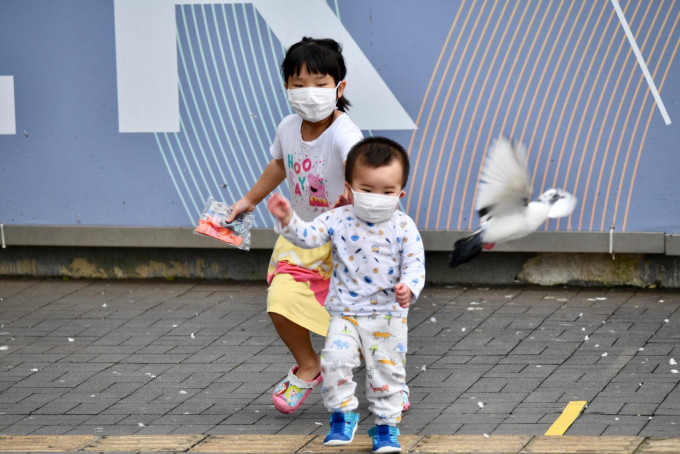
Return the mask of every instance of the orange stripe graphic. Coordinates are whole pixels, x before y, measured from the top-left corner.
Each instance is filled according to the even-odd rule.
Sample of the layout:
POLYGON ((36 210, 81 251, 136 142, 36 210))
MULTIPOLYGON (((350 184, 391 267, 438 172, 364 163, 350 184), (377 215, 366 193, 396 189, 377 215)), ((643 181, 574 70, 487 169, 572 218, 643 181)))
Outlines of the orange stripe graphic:
MULTIPOLYGON (((489 131, 495 131, 495 126, 501 109, 498 107, 503 104, 509 84, 512 78, 511 76, 506 77, 499 100, 494 103, 496 107, 494 111, 493 119, 489 131)), ((522 27, 523 31, 531 29, 537 16, 539 10, 537 5, 532 5, 527 1, 526 6, 527 9, 533 9, 533 14, 527 27, 522 27)), ((472 222, 474 218, 476 195, 478 187, 479 186, 475 185, 472 201, 470 208, 470 219, 468 228, 472 229, 472 222)), ((480 162, 482 166, 492 137, 488 136, 482 151, 482 156, 480 162)), ((531 34, 524 32, 522 35, 522 39, 519 45, 517 54, 521 54, 521 51, 524 47, 527 39, 531 34)), ((519 60, 520 59, 515 57, 510 68, 507 74, 512 75, 519 60)), ((529 59, 524 59, 524 63, 521 69, 518 79, 519 81, 528 63, 529 59)), ((541 31, 545 22, 547 16, 544 14, 538 28, 539 33, 541 31)), ((516 82, 509 105, 512 105, 518 85, 516 82)), ((537 40, 533 39, 527 55, 531 55, 534 46, 537 40)), ((506 120, 509 113, 509 109, 506 109, 505 116, 506 120)))
MULTIPOLYGON (((459 18, 463 7, 461 6, 458 10, 443 46, 434 69, 430 78, 416 121, 416 125, 420 127, 420 121, 434 81, 443 57, 459 18)), ((424 131, 421 131, 422 135, 414 167, 414 173, 418 170, 423 145, 429 127, 429 123, 434 111, 434 103, 430 109, 427 121, 426 121, 424 131)), ((413 145, 416 135, 419 131, 417 128, 412 134, 408 149, 409 155, 413 155, 413 145)), ((410 207, 413 191, 410 190, 407 201, 407 211, 410 207)), ((443 79, 441 79, 435 97, 437 98, 441 89, 443 79)), ((457 48, 457 44, 463 34, 459 34, 454 49, 457 48)), ((451 59, 450 57, 445 73, 448 69, 448 65, 450 65, 451 59)))
MULTIPOLYGON (((572 3, 564 20, 557 39, 553 42, 553 46, 549 54, 548 60, 544 64, 544 69, 540 81, 539 86, 543 86, 542 81, 549 67, 560 68, 559 72, 553 69, 547 86, 543 91, 542 101, 537 116, 539 123, 534 126, 531 138, 528 142, 528 150, 534 149, 535 136, 538 131, 542 131, 542 139, 536 156, 534 160, 534 168, 532 172, 531 183, 533 189, 535 182, 543 152, 544 142, 547 136, 549 126, 551 122, 554 109, 557 104, 554 100, 560 99, 560 93, 563 85, 564 77, 559 85, 557 93, 554 97, 550 95, 556 76, 567 71, 561 69, 563 60, 567 47, 566 43, 570 42, 573 34, 579 21, 580 16, 586 3, 580 1, 580 8, 575 19, 570 21, 571 27, 565 40, 560 39, 565 26, 568 21, 565 19, 570 17, 572 3), (551 100, 552 108, 548 116, 547 122, 544 127, 539 127, 540 123, 544 117, 544 110, 549 99, 551 100), (551 64, 555 50, 558 46, 562 48, 554 65, 551 64)), ((534 94, 529 112, 526 117, 530 118, 540 91, 536 90, 534 94)), ((522 134, 523 137, 530 122, 525 122, 522 134)), ((545 165, 546 172, 550 166, 548 160, 545 165)), ((555 130, 552 135, 557 135, 555 130)), ((570 66, 572 59, 569 59, 570 66)))
MULTIPOLYGON (((582 98, 583 91, 587 85, 586 82, 592 69, 592 60, 590 60, 588 66, 585 77, 579 85, 578 93, 575 98, 572 98, 572 92, 578 78, 573 76, 567 95, 567 99, 574 99, 575 103, 573 108, 571 108, 571 113, 564 136, 566 140, 560 151, 551 187, 557 187, 557 181, 562 167, 562 163, 567 146, 567 142, 572 142, 572 147, 568 162, 565 169, 566 174, 560 187, 564 187, 568 184, 570 168, 575 155, 577 140, 571 140, 571 131, 578 108, 582 98)), ((585 61, 585 57, 593 41, 595 33, 588 33, 588 39, 584 50, 581 55, 575 74, 581 74, 581 69, 585 61)), ((593 29, 597 30, 604 15, 606 8, 600 7, 602 6, 593 2, 593 7, 599 6, 599 13, 593 29)), ((567 107, 568 103, 564 102, 562 112, 557 124, 562 124, 563 115, 567 107)), ((555 142, 558 134, 554 134, 553 141, 550 148, 555 147, 555 142)), ((560 229, 560 219, 556 219, 556 230, 560 229)), ((568 223, 567 227, 570 231, 571 226, 568 223)), ((588 17, 591 18, 592 9, 588 17)), ((602 41, 603 34, 599 37, 602 41)), ((542 188, 546 188, 543 183, 542 188)))
MULTIPOLYGON (((600 197, 600 189, 603 169, 606 167, 611 143, 611 133, 610 139, 604 148, 601 160, 598 160, 599 174, 592 197, 592 203, 590 204, 592 208, 588 230, 592 231, 594 222, 595 211, 599 203, 600 197)), ((620 101, 617 89, 624 71, 622 69, 614 70, 614 65, 611 65, 607 77, 604 92, 615 72, 618 73, 617 81, 612 91, 613 95, 609 97, 602 124, 606 125, 608 120, 612 104, 615 98, 620 101)), ((632 69, 629 74, 633 74, 635 62, 635 58, 631 48, 627 40, 623 40, 614 60, 619 61, 620 54, 626 48, 627 54, 622 60, 622 64, 624 68, 627 66, 632 69)), ((590 176, 595 164, 597 154, 600 149, 600 143, 606 129, 613 130, 616 126, 618 118, 615 116, 612 120, 612 125, 608 128, 601 127, 598 135, 590 168, 588 184, 591 182, 590 176)), ((649 12, 651 3, 648 3, 641 22, 645 21, 649 12)), ((586 210, 582 208, 582 217, 586 210)), ((623 104, 619 102, 619 107, 623 104)), ((600 99, 604 99, 603 95, 600 99)))
MULTIPOLYGON (((509 19, 504 19, 505 26, 500 39, 500 43, 495 45, 495 51, 491 60, 490 65, 486 66, 485 76, 481 88, 476 94, 476 100, 474 108, 468 124, 462 148, 464 150, 468 149, 468 143, 473 127, 476 123, 477 113, 485 93, 488 82, 491 75, 494 71, 497 58, 502 46, 499 44, 504 42, 510 26, 515 16, 520 2, 516 2, 509 19)), ((462 207, 467 198, 467 192, 470 187, 471 170, 478 151, 478 143, 481 131, 477 131, 475 143, 471 150, 471 154, 468 160, 468 167, 461 197, 461 207, 458 211, 459 214, 457 228, 461 229, 462 218, 465 211, 462 207)), ((493 42, 499 26, 496 26, 485 50, 482 63, 486 60, 489 49, 493 42)), ((439 224, 442 208, 444 204, 440 203, 437 219, 437 226, 439 224)), ((475 83, 478 80, 480 71, 483 65, 480 63, 475 79, 475 83)), ((486 106, 485 115, 488 110, 491 99, 489 96, 486 106)), ((500 15, 505 18, 504 14, 507 4, 506 2, 500 15)), ((499 70, 496 74, 496 80, 494 87, 497 83, 500 74, 499 70)), ((464 117, 468 105, 467 101, 462 117, 464 117)), ((478 124, 484 125, 483 118, 478 124)), ((518 27, 515 27, 515 35, 517 32, 518 27)), ((468 96, 472 94, 471 89, 468 96)))
MULTIPOLYGON (((571 129, 576 110, 572 108, 572 112, 564 135, 564 139, 559 151, 556 165, 554 166, 552 188, 559 187, 565 187, 567 184, 567 179, 562 180, 559 186, 557 182, 562 169, 562 164, 570 137, 569 132, 571 129)), ((556 128, 560 129, 567 109, 568 104, 567 100, 573 99, 572 94, 578 77, 572 77, 557 120, 556 128)), ((592 3, 591 9, 588 13, 585 24, 589 24, 592 18, 596 6, 599 6, 599 14, 595 23, 595 29, 597 29, 603 16, 605 9, 596 3, 592 3)), ((552 135, 547 162, 551 162, 558 135, 555 131, 552 135)), ((573 75, 579 75, 585 59, 586 52, 580 52, 580 57, 573 75)), ((541 193, 547 189, 548 171, 548 165, 546 165, 541 183, 541 193)), ((587 33, 588 37, 585 47, 586 51, 591 46, 594 34, 592 33, 587 33)), ((554 231, 560 231, 559 218, 553 223, 555 224, 554 231)), ((578 51, 583 32, 575 45, 574 52, 578 51)), ((573 154, 575 147, 572 147, 572 154, 569 159, 570 163, 573 158, 573 154)), ((546 229, 550 223, 548 219, 545 224, 546 229)), ((581 84, 581 92, 585 84, 581 84)), ((578 98, 574 104, 578 105, 578 98)), ((570 230, 570 225, 567 225, 567 229, 570 230)), ((562 90, 562 86, 560 86, 560 93, 562 90)), ((571 67, 571 58, 569 64, 571 67)))
MULTIPOLYGON (((541 193, 548 187, 564 187, 580 199, 579 206, 563 225, 571 231, 571 221, 579 217, 574 229, 583 231, 604 230, 609 221, 615 226, 619 211, 625 210, 623 223, 625 227, 633 192, 630 187, 627 200, 623 189, 635 180, 648 130, 638 129, 646 112, 646 90, 632 57, 632 50, 622 34, 617 17, 608 0, 593 2, 556 2, 552 0, 534 0, 510 2, 470 0, 459 5, 432 72, 416 120, 417 130, 411 134, 409 153, 414 162, 413 171, 422 181, 409 193, 406 206, 418 224, 433 229, 472 228, 475 217, 477 182, 490 141, 496 134, 510 135, 528 145, 532 188, 541 193)), ((674 36, 667 33, 672 22, 674 34, 680 19, 680 14, 673 14, 677 0, 664 0, 660 2, 628 1, 626 14, 641 45, 647 41, 646 59, 657 65, 655 72, 669 71, 665 64, 674 59, 674 36), (663 54, 657 57, 659 44, 663 44, 663 54)), ((560 231, 561 221, 545 222, 545 228, 560 231)))
MULTIPOLYGON (((458 48, 461 38, 467 34, 462 32, 466 29, 470 15, 468 14, 465 18, 461 31, 458 35, 450 55, 443 75, 441 76, 437 90, 431 106, 427 121, 424 129, 418 153, 417 161, 420 159, 425 141, 434 113, 440 93, 444 83, 446 74, 448 74, 452 60, 458 48)), ((435 131, 428 154, 421 180, 421 186, 418 195, 418 199, 416 207, 416 216, 415 220, 418 224, 420 219, 422 195, 424 191, 425 184, 434 142, 436 135, 435 131)), ((454 29, 459 16, 457 15, 451 30, 454 29)), ((456 74, 460 67, 460 60, 459 65, 456 69, 456 74)), ((458 14, 462 11, 463 7, 460 7, 458 14)), ((443 104, 442 111, 446 103, 446 99, 443 104)), ((411 198, 409 198, 408 206, 410 206, 411 198)), ((442 57, 445 50, 445 47, 442 51, 442 57)), ((448 100, 448 93, 446 98, 448 100)))
MULTIPOLYGON (((586 123, 586 117, 583 113, 588 112, 602 68, 601 64, 591 83, 589 85, 590 76, 595 66, 597 61, 601 62, 605 60, 613 43, 614 40, 608 39, 609 45, 603 58, 598 60, 596 51, 594 58, 590 60, 587 71, 577 97, 577 105, 574 109, 574 113, 578 112, 581 113, 576 135, 573 141, 572 151, 570 157, 564 181, 568 183, 573 161, 577 154, 576 147, 580 140, 581 134, 586 123), (577 109, 583 98, 583 92, 587 86, 591 87, 584 105, 583 109, 577 109)), ((583 196, 578 193, 579 182, 581 175, 581 169, 586 155, 587 145, 589 141, 589 131, 583 146, 583 150, 579 153, 580 158, 573 188, 571 191, 574 195, 580 198, 579 204, 585 204, 583 196)), ((595 49, 601 49, 605 38, 609 37, 609 28, 618 23, 614 14, 610 14, 604 31, 601 35, 595 49)), ((571 227, 571 221, 575 211, 568 218, 567 225, 571 227)), ((593 122, 591 120, 589 123, 592 129, 593 122)), ((557 223, 559 227, 560 220, 558 219, 557 223)), ((609 10, 603 7, 603 11, 609 10)))
MULTIPOLYGON (((557 132, 560 128, 566 110, 567 102, 570 98, 576 79, 575 77, 571 77, 571 82, 564 97, 561 96, 567 78, 566 75, 570 74, 570 69, 584 36, 583 29, 584 25, 589 23, 597 4, 592 2, 591 7, 587 14, 585 20, 581 23, 580 18, 583 8, 580 9, 577 18, 572 22, 579 25, 581 31, 573 47, 565 69, 559 71, 562 75, 557 91, 556 99, 564 99, 556 121, 555 131, 552 135, 552 139, 549 148, 543 175, 538 193, 543 193, 546 189, 546 182, 549 168, 555 148, 556 141, 558 136, 557 132)), ((546 126, 542 128, 544 132, 539 148, 539 154, 544 150, 545 142, 548 136, 548 132, 558 103, 553 101, 546 126)), ((564 142, 560 148, 558 161, 553 172, 556 179, 559 172, 559 166, 565 147, 564 142)), ((575 74, 578 74, 583 62, 584 56, 584 52, 578 52, 581 56, 576 68, 575 74)), ((540 167, 536 167, 536 172, 532 184, 536 181, 536 176, 540 167)), ((593 34, 588 34, 590 40, 593 34)), ((536 159, 537 165, 540 159, 536 159)))
MULTIPOLYGON (((543 54, 549 41, 552 41, 552 46, 549 50, 546 62, 550 61, 555 50, 557 42, 561 42, 562 35, 566 22, 562 20, 555 39, 544 39, 538 57, 534 60, 534 64, 531 71, 529 79, 526 84, 517 112, 523 112, 527 95, 529 94, 531 83, 537 70, 540 65, 536 63, 543 61, 543 54)), ((520 118, 524 117, 529 118, 529 114, 533 109, 534 104, 546 73, 548 65, 544 64, 537 83, 537 88, 532 90, 533 94, 529 103, 528 113, 525 115, 516 115, 511 129, 513 137, 518 137, 522 143, 526 143, 525 137, 526 129, 528 122, 525 121, 521 134, 518 135, 516 132, 520 118)), ((552 33, 553 27, 558 17, 562 17, 558 10, 555 14, 548 35, 549 37, 552 33)), ((568 17, 575 3, 569 1, 569 7, 565 15, 568 17)), ((527 155, 528 159, 531 154, 531 148, 529 145, 527 155)))
MULTIPOLYGON (((591 136, 595 127, 596 122, 591 119, 596 118, 604 91, 604 88, 600 90, 600 95, 594 109, 594 113, 587 120, 585 115, 582 116, 581 123, 588 121, 590 125, 587 132, 584 147, 579 164, 578 170, 576 176, 575 188, 578 188, 578 184, 580 179, 583 174, 582 169, 589 145, 591 136)), ((601 79, 601 75, 609 54, 613 45, 614 40, 608 35, 608 44, 603 58, 599 60, 599 66, 593 82, 590 91, 584 112, 590 111, 590 105, 597 86, 597 81, 601 79)), ((590 172, 586 183, 586 189, 582 198, 581 208, 587 204, 587 197, 590 172)), ((616 20, 615 13, 612 9, 610 13, 610 24, 616 20)), ((581 209, 581 218, 578 229, 581 230, 582 215, 583 211, 581 209)), ((571 217, 578 211, 574 210, 568 219, 571 221, 571 217)))
MULTIPOLYGON (((600 227, 600 231, 604 230, 609 199, 611 189, 615 176, 615 172, 623 141, 624 134, 619 134, 619 138, 617 147, 613 162, 610 169, 609 181, 607 187, 602 213, 602 217, 600 227)), ((638 87, 632 101, 628 106, 628 110, 621 131, 626 131, 637 100, 639 89, 638 87)), ((644 43, 648 40, 653 29, 658 19, 661 8, 657 8, 652 24, 648 29, 644 43)), ((627 94, 632 81, 637 78, 635 74, 631 74, 628 80, 622 99, 628 99, 627 94)), ((648 61, 652 61, 655 50, 659 42, 660 34, 656 34, 656 38, 651 51, 648 57, 648 61)), ((670 15, 664 15, 664 20, 661 28, 664 29, 670 15)), ((624 104, 620 102, 615 119, 620 117, 618 114, 624 104)), ((619 178, 623 179, 626 175, 622 172, 619 178)), ((610 140, 613 135, 614 127, 610 133, 610 140)), ((639 76, 639 69, 636 67, 635 69, 639 76)), ((601 169, 600 179, 604 170, 605 169, 601 169)), ((644 48, 643 43, 641 43, 640 48, 644 48)), ((613 217, 611 226, 614 227, 613 217)), ((594 208, 591 216, 594 217, 594 208)), ((642 109, 637 109, 638 113, 642 109)))
MULTIPOLYGON (((649 112, 647 123, 645 127, 641 143, 640 143, 631 181, 629 188, 627 201, 624 216, 622 231, 625 231, 627 223, 631 200, 635 181, 639 163, 643 148, 651 121, 656 110, 656 106, 652 102, 649 112)), ((680 39, 678 39, 665 71, 664 76, 659 86, 659 93, 661 91, 668 75, 670 69, 680 46, 680 39)), ((678 20, 680 17, 679 15, 674 22, 673 29, 669 35, 663 52, 664 53, 669 43, 672 42, 671 36, 672 37, 678 24, 678 20)), ((619 192, 623 189, 620 185, 619 192)), ((653 72, 655 77, 657 70, 653 72)))
MULTIPOLYGON (((468 40, 465 45, 463 53, 459 60, 454 75, 450 81, 445 100, 443 104, 444 106, 448 105, 448 100, 450 96, 459 72, 464 62, 474 61, 474 57, 479 47, 480 43, 478 39, 473 54, 469 61, 466 57, 471 41, 472 40, 468 40)), ((460 89, 456 96, 456 99, 450 113, 448 125, 444 136, 442 140, 442 152, 439 153, 438 160, 435 170, 435 175, 432 179, 431 183, 431 187, 435 187, 436 183, 438 170, 440 166, 442 155, 444 154, 443 149, 447 139, 450 126, 454 116, 462 91, 460 89)), ((430 154, 437 140, 437 139, 442 120, 447 111, 443 107, 439 114, 436 127, 431 141, 430 154)), ((478 14, 471 32, 465 35, 474 37, 481 18, 484 14, 478 14)), ((431 189, 425 222, 429 222, 429 217, 432 200, 433 191, 431 189)), ((467 79, 472 65, 468 64, 464 74, 462 87, 467 79)), ((486 14, 487 19, 485 27, 487 26, 491 18, 491 14, 486 14)), ((449 157, 449 165, 455 148, 452 147, 449 157)), ((423 194, 421 191, 418 204, 420 206, 423 194)), ((443 185, 442 190, 446 187, 443 185)))
MULTIPOLYGON (((497 21, 490 36, 486 41, 487 43, 481 57, 480 61, 476 66, 477 68, 475 73, 471 82, 471 86, 477 86, 478 84, 479 77, 483 67, 485 67, 484 63, 496 35, 501 22, 497 21)), ((444 178, 442 186, 443 189, 440 194, 439 206, 435 225, 439 226, 443 207, 445 204, 446 190, 449 174, 449 168, 447 167, 444 174, 444 178)), ((475 90, 469 89, 465 100, 463 109, 460 118, 465 118, 466 114, 473 92, 476 92, 478 101, 481 94, 475 90)), ((505 13, 508 3, 504 1, 503 7, 499 16, 501 17, 505 17, 505 13)), ((452 202, 448 205, 450 214, 453 210, 453 206, 452 199, 448 199, 452 202)), ((463 154, 467 148, 467 138, 462 148, 463 154)), ((461 208, 465 201, 464 196, 461 200, 461 208)), ((488 21, 483 30, 483 36, 488 24, 488 21)), ((462 162, 459 162, 458 169, 462 168, 462 162)), ((510 21, 506 21, 506 27, 506 32, 510 21)), ((488 78, 491 71, 487 71, 487 80, 488 78)), ((462 214, 463 210, 459 208, 458 212, 462 214)), ((468 123, 468 127, 471 127, 472 121, 468 123)), ((517 7, 517 3, 512 15, 514 18, 514 12, 517 7)), ((494 9, 497 9, 497 4, 494 4, 494 9)), ((455 152, 455 142, 453 149, 455 152)), ((490 18, 492 13, 488 14, 490 18)), ((482 39, 477 41, 481 43, 482 39)), ((477 49, 475 49, 475 54, 477 53, 477 49)), ((428 219, 429 217, 429 210, 428 212, 428 219)), ((469 159, 471 162, 472 158, 469 159)))
MULTIPOLYGON (((599 162, 599 172, 596 185, 593 193, 591 207, 592 207, 588 229, 592 232, 594 223, 596 210, 600 200, 600 189, 604 169, 607 165, 607 161, 611 145, 611 132, 616 126, 618 119, 617 115, 612 120, 612 124, 610 128, 610 138, 606 144, 602 157, 601 162, 599 162)), ((631 68, 629 80, 633 77, 636 61, 630 45, 622 42, 621 49, 627 49, 627 54, 623 61, 623 65, 631 68)), ((612 92, 616 96, 610 96, 605 115, 605 124, 609 115, 611 106, 615 98, 619 98, 617 89, 624 71, 620 69, 617 71, 618 75, 617 81, 612 92)), ((606 128, 601 128, 597 140, 596 153, 599 149, 599 144, 606 128)), ((644 14, 640 23, 644 23, 650 10, 651 3, 648 3, 644 14)), ((612 66, 607 81, 608 83, 614 71, 614 70, 612 66)), ((618 51, 614 61, 619 61, 619 53, 618 51)), ((602 217, 605 217, 605 213, 601 211, 602 217)), ((591 169, 592 169, 594 161, 591 161, 591 169)), ((621 102, 618 106, 622 106, 621 102)), ((632 109, 631 105, 628 109, 632 109)), ((584 208, 583 212, 587 211, 584 208)))
MULTIPOLYGON (((471 83, 471 87, 466 89, 467 81, 472 64, 469 64, 462 81, 460 87, 452 113, 456 111, 461 94, 467 90, 467 96, 463 105, 463 110, 460 116, 461 119, 465 118, 465 114, 473 89, 474 84, 481 67, 481 62, 477 67, 477 71, 471 83)), ((444 170, 444 179, 442 185, 443 190, 440 195, 440 206, 446 194, 445 189, 448 183, 453 157, 457 147, 458 139, 462 129, 456 127, 453 141, 446 166, 444 170)), ((449 199, 451 203, 447 219, 447 229, 449 228, 451 216, 453 212, 460 173, 466 152, 466 148, 461 148, 460 157, 456 166, 456 175, 452 189, 452 193, 449 199)), ((446 143, 454 120, 453 114, 449 118, 442 143, 446 143)), ((480 46, 482 39, 478 39, 470 62, 474 62, 480 46)), ((480 36, 484 36, 491 19, 491 14, 489 14, 480 36)), ((459 210, 463 209, 465 200, 461 199, 459 205, 459 210)), ((496 1, 493 6, 494 11, 498 2, 496 1)), ((438 172, 441 167, 438 166, 436 170, 438 172)), ((440 228, 438 222, 435 227, 440 228)), ((504 9, 508 5, 504 3, 504 9)), ((486 48, 488 51, 488 42, 486 48)), ((455 81, 452 80, 452 86, 455 81)))
MULTIPOLYGON (((460 175, 461 166, 458 166, 453 186, 453 192, 451 198, 455 200, 456 193, 458 189, 458 182, 460 175)), ((553 28, 559 14, 555 14, 549 28, 548 34, 550 34, 553 28)), ((546 44, 546 40, 544 40, 540 51, 538 57, 534 61, 539 61, 546 44)), ((451 212, 448 219, 446 228, 449 229, 451 228, 451 220, 452 212, 451 212)), ((455 136, 454 143, 454 149, 458 138, 459 131, 457 131, 455 136)), ((533 75, 535 68, 535 64, 531 72, 530 81, 533 77, 533 75)), ((511 111, 510 107, 506 113, 506 120, 509 113, 511 111)), ((449 159, 449 164, 447 167, 447 172, 450 167, 450 163, 451 159, 449 159)), ((528 89, 528 83, 525 89, 525 96, 528 89)), ((528 57, 523 68, 526 68, 526 64, 529 60, 528 57)), ((533 40, 532 45, 533 49, 533 44, 537 40, 533 40)), ((521 74, 518 80, 522 80, 521 74)), ((463 149, 462 154, 464 155, 465 151, 463 149)), ((558 9, 561 8, 561 3, 558 9)), ((521 111, 521 108, 516 111, 521 111)), ((459 230, 461 225, 458 225, 459 230)), ((461 204, 465 202, 462 200, 461 204)))

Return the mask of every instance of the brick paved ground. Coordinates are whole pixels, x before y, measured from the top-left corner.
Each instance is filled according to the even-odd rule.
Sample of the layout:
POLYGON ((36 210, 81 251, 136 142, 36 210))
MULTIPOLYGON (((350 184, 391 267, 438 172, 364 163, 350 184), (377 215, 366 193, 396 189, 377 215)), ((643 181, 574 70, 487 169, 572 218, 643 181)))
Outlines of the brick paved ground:
MULTIPOLYGON (((327 430, 327 414, 316 391, 300 411, 290 416, 278 414, 271 404, 271 388, 290 369, 292 358, 276 335, 264 308, 265 285, 208 282, 78 281, 4 279, 0 281, 0 435, 128 435, 180 434, 233 435, 237 434, 324 435, 327 430)), ((411 314, 407 372, 413 405, 400 426, 406 435, 543 435, 570 401, 587 400, 589 405, 565 435, 605 435, 680 438, 680 373, 680 301, 680 291, 620 288, 462 287, 427 287, 411 314)), ((361 433, 373 424, 363 398, 361 433)), ((363 396, 363 371, 358 371, 359 397, 363 396)), ((324 341, 316 336, 313 341, 319 349, 324 341)))

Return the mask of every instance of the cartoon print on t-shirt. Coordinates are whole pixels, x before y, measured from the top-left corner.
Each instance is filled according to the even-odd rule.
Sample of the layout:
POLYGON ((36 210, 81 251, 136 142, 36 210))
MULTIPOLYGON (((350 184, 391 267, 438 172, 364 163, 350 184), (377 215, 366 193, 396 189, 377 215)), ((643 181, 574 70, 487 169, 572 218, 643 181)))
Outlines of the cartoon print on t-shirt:
POLYGON ((287 156, 288 162, 288 178, 292 182, 293 192, 293 197, 309 197, 307 201, 310 207, 314 207, 316 212, 320 208, 326 208, 330 206, 328 199, 330 195, 327 188, 325 179, 322 177, 322 173, 318 173, 318 167, 320 165, 314 166, 311 159, 307 158, 300 161, 294 159, 294 156, 291 154, 287 156), (315 171, 316 173, 309 173, 315 171))
POLYGON ((310 174, 308 177, 309 205, 315 207, 329 207, 328 197, 328 193, 325 186, 323 178, 319 175, 310 174))
POLYGON ((310 171, 312 166, 311 160, 307 158, 302 161, 302 163, 295 161, 293 155, 289 154, 287 157, 288 161, 288 177, 291 181, 293 183, 295 196, 303 196, 303 191, 306 191, 306 177, 301 173, 310 171))

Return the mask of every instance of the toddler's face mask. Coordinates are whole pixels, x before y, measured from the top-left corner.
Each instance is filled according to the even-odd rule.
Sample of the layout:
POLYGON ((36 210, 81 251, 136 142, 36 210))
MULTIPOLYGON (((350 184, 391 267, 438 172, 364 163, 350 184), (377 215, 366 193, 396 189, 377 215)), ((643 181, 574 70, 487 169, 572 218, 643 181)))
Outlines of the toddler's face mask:
POLYGON ((377 223, 390 219, 395 210, 399 201, 399 197, 373 193, 358 192, 352 191, 354 202, 354 211, 357 217, 366 222, 377 223))
POLYGON ((288 98, 291 108, 305 120, 311 122, 317 122, 326 119, 334 112, 337 102, 337 90, 339 84, 335 88, 313 87, 296 88, 287 90, 288 98))

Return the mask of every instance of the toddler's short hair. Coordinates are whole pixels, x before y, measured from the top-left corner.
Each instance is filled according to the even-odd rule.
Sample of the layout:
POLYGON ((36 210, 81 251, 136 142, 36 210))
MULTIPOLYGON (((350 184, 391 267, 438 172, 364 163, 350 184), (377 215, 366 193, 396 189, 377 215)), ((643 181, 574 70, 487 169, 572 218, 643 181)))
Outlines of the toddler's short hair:
POLYGON ((352 181, 353 172, 357 162, 374 168, 388 165, 395 159, 399 160, 402 166, 402 181, 401 188, 403 189, 406 185, 409 173, 409 158, 407 152, 400 144, 395 141, 385 137, 368 137, 355 144, 349 153, 346 161, 345 170, 345 181, 351 185, 352 181))

